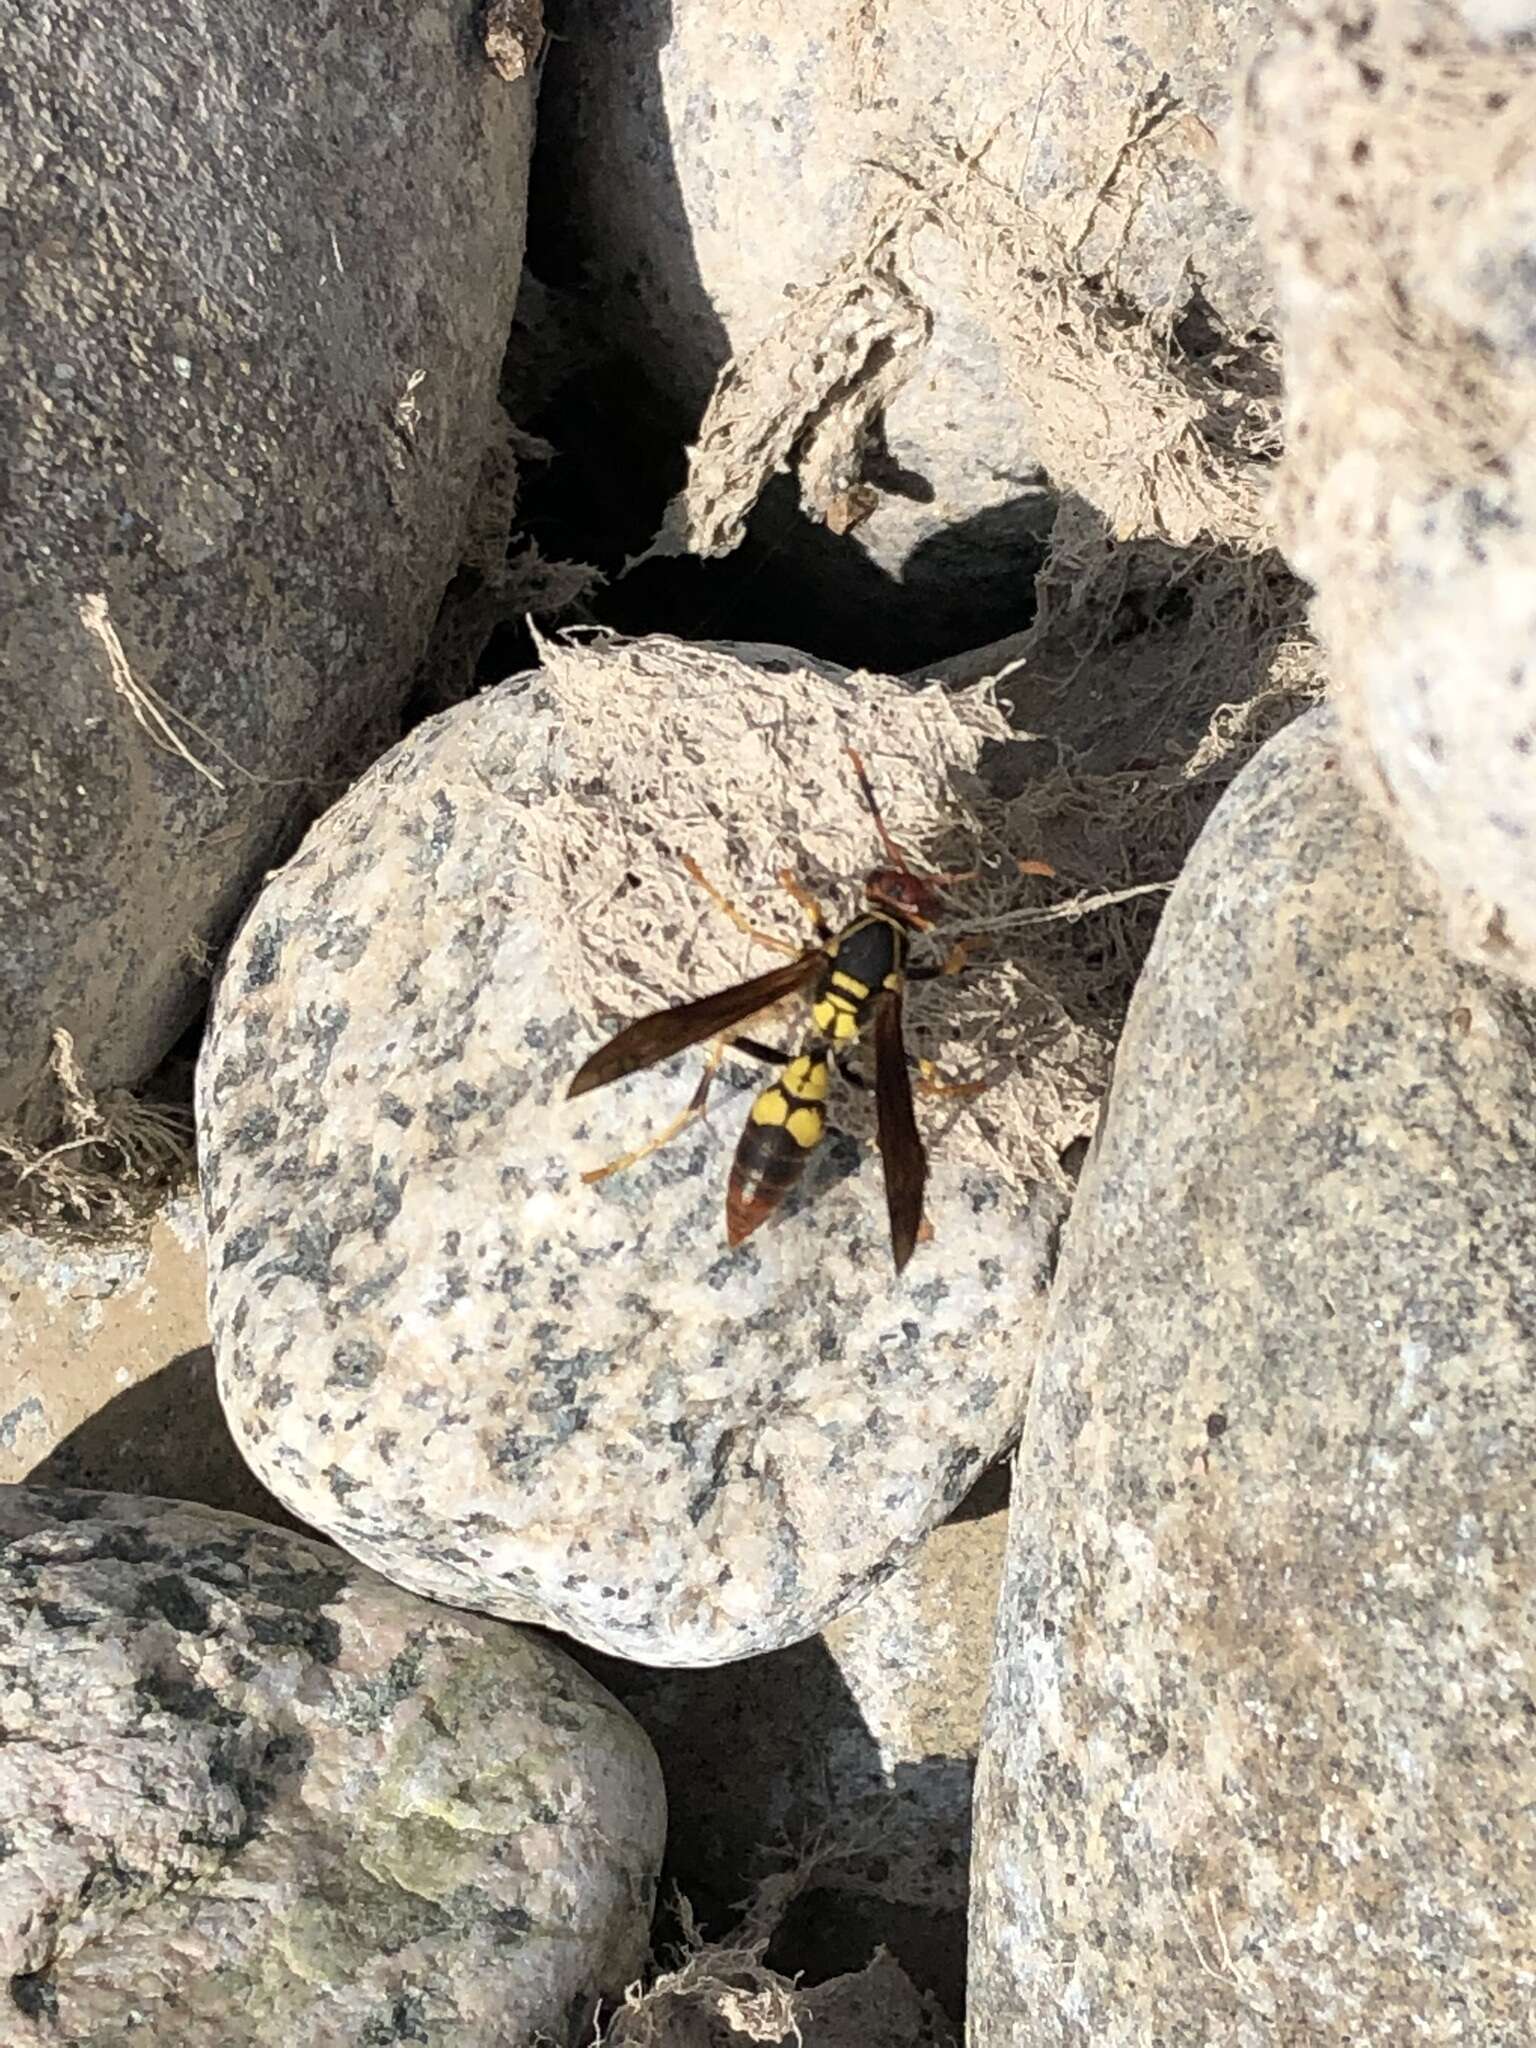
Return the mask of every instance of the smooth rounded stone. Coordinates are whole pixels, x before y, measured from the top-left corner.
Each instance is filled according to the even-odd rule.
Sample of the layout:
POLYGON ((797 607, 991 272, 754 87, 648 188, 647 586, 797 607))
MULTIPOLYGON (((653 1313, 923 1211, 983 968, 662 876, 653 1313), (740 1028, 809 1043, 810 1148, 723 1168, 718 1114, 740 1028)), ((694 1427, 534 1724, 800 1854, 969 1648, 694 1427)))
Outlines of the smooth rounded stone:
POLYGON ((6 326, 5 507, 0 512, 0 786, 7 792, 8 859, 0 863, 0 1119, 38 1137, 58 1113, 47 1071, 53 1031, 68 1028, 87 1084, 98 1092, 143 1081, 203 1005, 211 961, 261 874, 346 776, 386 743, 460 551, 483 455, 498 430, 495 381, 517 291, 532 118, 530 86, 503 83, 474 41, 466 9, 437 0, 361 0, 344 8, 278 0, 252 11, 166 0, 38 0, 6 20, 7 119, 0 145, 9 224, 0 263, 6 326))
POLYGON ((661 1777, 648 1742, 618 1704, 553 1646, 503 1624, 433 1608, 358 1567, 331 1546, 234 1516, 153 1498, 0 1487, 0 1844, 0 1939, 15 2027, 4 2039, 114 2048, 144 2039, 161 2048, 342 2048, 396 2041, 461 2048, 546 2037, 581 2039, 598 1995, 616 1997, 644 1959, 665 1822, 661 1777))
POLYGON ((1279 501, 1291 560, 1316 585, 1315 623, 1329 650, 1348 762, 1409 850, 1435 876, 1457 951, 1536 985, 1536 268, 1530 137, 1536 126, 1536 67, 1528 6, 1449 6, 1418 0, 1364 10, 1310 3, 1283 14, 1272 51, 1254 68, 1247 98, 1242 171, 1275 275, 1286 361, 1288 451, 1279 501))
MULTIPOLYGON (((661 1004, 762 971, 764 960, 679 872, 695 823, 638 816, 649 774, 644 742, 600 772, 620 726, 583 733, 562 722, 557 684, 534 677, 489 693, 418 730, 314 828, 299 856, 271 879, 231 950, 199 1068, 199 1117, 219 1385, 234 1434, 258 1475, 293 1512, 401 1584, 656 1665, 717 1664, 809 1638, 895 1568, 1017 1433, 1065 1195, 1009 1182, 995 1147, 962 1144, 954 1111, 931 1133, 928 1211, 936 1236, 897 1277, 874 1147, 836 1128, 785 1210, 733 1254, 722 1229, 727 1169, 761 1068, 728 1061, 711 1115, 644 1164, 595 1187, 579 1177, 669 1121, 693 1093, 702 1052, 568 1104, 566 1084, 606 1031, 563 995, 555 966, 575 958, 532 857, 617 877, 585 885, 597 950, 633 875, 661 906, 643 974, 661 1004), (591 827, 619 846, 586 851, 565 782, 604 792, 591 827), (715 945, 735 971, 697 973, 715 945)), ((713 781, 688 778, 702 831, 774 844, 792 771, 742 770, 752 748, 814 751, 842 809, 811 807, 835 859, 878 847, 832 736, 863 737, 862 715, 892 764, 961 716, 942 694, 861 696, 784 651, 686 649, 660 640, 550 657, 582 668, 594 693, 646 686, 645 661, 680 680, 647 700, 675 755, 683 716, 724 719, 713 781), (757 733, 746 724, 749 670, 763 694, 757 733)), ((850 1090, 833 1121, 871 1116, 850 1090)))
POLYGON ((729 1923, 733 1908, 800 1846, 814 1846, 818 1868, 775 1936, 768 1958, 788 1976, 807 1971, 812 1982, 863 1967, 883 1947, 959 2027, 963 2019, 972 1788, 986 1696, 1006 1526, 1006 1491, 1001 1470, 981 1481, 959 1517, 932 1532, 916 1555, 818 1637, 763 1658, 705 1672, 660 1671, 584 1654, 580 1660, 628 1707, 656 1747, 668 1787, 669 1835, 662 1885, 675 1884, 711 1935, 729 1923))
POLYGON ((1017 1470, 991 1702, 977 1781, 969 2037, 980 2048, 1306 2043, 1517 2043, 1536 2037, 1536 1842, 1531 1803, 1532 1467, 1536 1452, 1536 1311, 1529 1246, 1536 1223, 1536 1015, 1527 996, 1447 955, 1437 917, 1387 829, 1349 784, 1331 716, 1314 711, 1265 747, 1219 806, 1172 897, 1122 1041, 1109 1109, 1071 1218, 1017 1470))
POLYGON ((6 1363, 0 1405, 0 1483, 32 1482, 131 1493, 163 1494, 284 1523, 290 1518, 250 1471, 233 1442, 219 1402, 208 1334, 206 1261, 201 1203, 195 1195, 168 1196, 138 1233, 119 1242, 74 1242, 0 1230, 0 1358, 6 1363))
MULTIPOLYGON (((776 534, 835 603, 837 542, 843 546, 842 602, 866 609, 869 564, 889 578, 886 600, 920 631, 938 607, 957 647, 1023 618, 1054 489, 1082 494, 1120 525, 1159 449, 1178 441, 1183 462, 1241 383, 1207 383, 1218 340, 1237 359, 1268 313, 1269 290, 1249 226, 1222 186, 1216 163, 1235 52, 1260 29, 1269 10, 1245 3, 1170 10, 1158 0, 1047 0, 1024 18, 1014 0, 981 0, 968 8, 777 6, 770 25, 756 8, 710 0, 575 0, 552 49, 540 110, 564 218, 607 343, 615 336, 660 394, 696 424, 717 381, 723 403, 696 433, 694 551, 718 553, 727 542, 700 534, 711 493, 740 512, 779 470, 792 470, 819 535, 776 534)), ((1140 528, 1184 541, 1221 527, 1214 501, 1186 520, 1163 501, 1140 528)))

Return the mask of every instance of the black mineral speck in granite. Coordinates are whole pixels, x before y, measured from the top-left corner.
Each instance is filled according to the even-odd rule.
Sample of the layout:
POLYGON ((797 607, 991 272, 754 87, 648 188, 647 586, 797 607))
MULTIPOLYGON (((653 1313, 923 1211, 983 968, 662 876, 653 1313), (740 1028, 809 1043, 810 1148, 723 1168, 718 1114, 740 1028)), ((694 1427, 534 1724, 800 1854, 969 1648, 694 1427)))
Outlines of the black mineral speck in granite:
POLYGON ((445 791, 439 788, 432 794, 432 827, 429 841, 433 851, 439 858, 449 850, 453 843, 458 819, 458 809, 445 791))
POLYGON ((531 1917, 525 1909, 513 1906, 495 1909, 486 1916, 486 1924, 491 1928, 494 1938, 498 1943, 509 1944, 520 1941, 531 1931, 533 1924, 531 1917))
POLYGON ((437 2026, 429 2017, 424 1993, 408 1989, 391 1995, 381 2011, 365 2020, 358 2036, 357 2048, 413 2048, 413 2044, 421 2044, 423 2048, 432 2041, 437 2026))
POLYGON ((315 957, 329 962, 339 971, 345 971, 357 965, 366 953, 370 940, 369 931, 349 918, 335 916, 315 945, 315 957))
POLYGON ((433 1307, 433 1313, 443 1312, 453 1304, 466 1298, 470 1291, 470 1277, 463 1264, 455 1263, 446 1268, 440 1276, 438 1298, 433 1307))
POLYGON ((144 1708, 196 1725, 227 1727, 240 1725, 243 1716, 224 1704, 210 1687, 184 1672, 158 1666, 141 1672, 134 1681, 134 1690, 144 1708))
POLYGON ((268 1240, 269 1230, 265 1225, 252 1225, 236 1230, 224 1240, 220 1262, 224 1270, 247 1263, 263 1249, 268 1240))
MULTIPOLYGON (((28 1603, 30 1611, 36 1614, 51 1631, 94 1627, 101 1618, 100 1610, 92 1606, 71 1606, 49 1599, 41 1599, 28 1603)), ((32 1574, 26 1574, 25 1579, 28 1586, 32 1583, 32 1574)))
POLYGON ((259 1108, 252 1111, 241 1120, 232 1133, 232 1141, 240 1151, 247 1153, 261 1152, 271 1145, 277 1137, 280 1126, 276 1115, 268 1108, 259 1108))
POLYGON ((208 1632, 212 1617, 209 1604, 184 1575, 172 1572, 141 1582, 132 1610, 138 1618, 159 1617, 181 1632, 200 1635, 208 1632))
POLYGON ((304 1040, 310 1056, 310 1074, 312 1079, 319 1079, 328 1067, 337 1043, 351 1021, 351 1011, 348 1002, 337 1000, 313 1008, 303 1021, 304 1040))
POLYGON ((282 952, 285 933, 280 920, 247 932, 243 937, 244 958, 244 982, 247 993, 253 993, 270 985, 275 978, 282 952))
POLYGON ((375 1731, 383 1727, 389 1718, 418 1687, 424 1665, 424 1647, 420 1636, 409 1639, 382 1673, 368 1680, 349 1679, 341 1689, 343 1716, 348 1725, 362 1731, 375 1731))
POLYGON ((128 1564, 156 1563, 168 1559, 166 1544, 152 1538, 143 1528, 104 1522, 68 1553, 69 1562, 77 1564, 107 1561, 128 1564))
POLYGON ((405 1259, 398 1256, 392 1260, 384 1262, 374 1274, 362 1280, 343 1297, 341 1306, 349 1315, 356 1315, 372 1308, 395 1292, 406 1267, 405 1259))
POLYGON ((385 1355, 380 1347, 370 1339, 358 1336, 341 1341, 333 1350, 331 1370, 327 1378, 328 1385, 363 1389, 372 1384, 383 1364, 385 1355))
POLYGON ((57 2021, 59 2008, 58 1993, 52 1978, 46 1971, 13 1976, 9 1980, 9 1993, 11 2001, 23 2016, 31 2020, 53 2022, 57 2021))
POLYGON ((330 1617, 318 1611, 295 1607, 286 1610, 269 1608, 255 1612, 249 1618, 248 1628, 252 1641, 272 1650, 297 1650, 324 1666, 335 1665, 341 1653, 340 1627, 330 1617))
POLYGON ((427 1103, 425 1113, 428 1127, 436 1135, 446 1134, 465 1121, 488 1118, 495 1107, 486 1091, 461 1079, 454 1082, 447 1093, 433 1098, 427 1103))
POLYGON ((342 1235, 339 1225, 329 1225, 314 1217, 298 1218, 285 1238, 288 1248, 284 1255, 267 1259, 258 1273, 259 1282, 269 1289, 285 1278, 299 1280, 324 1292, 331 1278, 334 1254, 342 1235))

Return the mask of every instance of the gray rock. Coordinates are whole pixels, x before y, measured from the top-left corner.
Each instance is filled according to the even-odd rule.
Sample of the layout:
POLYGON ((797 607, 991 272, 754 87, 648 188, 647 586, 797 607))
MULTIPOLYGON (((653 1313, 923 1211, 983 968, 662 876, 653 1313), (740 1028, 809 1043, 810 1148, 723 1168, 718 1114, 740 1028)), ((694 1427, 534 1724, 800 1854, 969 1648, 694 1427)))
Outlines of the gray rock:
POLYGON ((1525 996, 1447 956, 1436 917, 1386 829, 1351 789, 1330 715, 1312 712, 1268 745, 1220 804, 1170 902, 1122 1044, 1109 1110, 1071 1218, 1017 1473, 991 1705, 978 1775, 970 2016, 976 2048, 1302 2043, 1515 2043, 1536 2031, 1536 1857, 1531 1830, 1531 1472, 1536 1443, 1533 1269, 1536 1017, 1525 996))
POLYGON ((1451 6, 1425 0, 1366 10, 1308 0, 1284 13, 1274 47, 1254 69, 1247 93, 1243 172, 1277 283, 1285 350, 1289 445, 1279 500, 1291 560, 1317 587, 1314 617, 1336 679, 1343 744, 1359 781, 1437 882, 1454 946, 1470 958, 1536 986, 1536 303, 1536 194, 1530 165, 1536 86, 1529 6, 1451 6))
MULTIPOLYGON (((298 858, 273 877, 231 950, 198 1074, 213 1330, 222 1394, 235 1436, 259 1476, 292 1511, 401 1584, 653 1664, 716 1664, 805 1639, 879 1583, 954 1506, 1017 1430, 1064 1197, 1053 1188, 1009 1185, 996 1146, 933 1145, 928 1210, 937 1236, 897 1279, 873 1148, 836 1129, 787 1209, 732 1254, 722 1232, 725 1173, 760 1068, 729 1063, 711 1117, 640 1167, 593 1188, 579 1170, 621 1152, 687 1102, 699 1053, 572 1104, 563 1091, 602 1033, 553 970, 606 947, 617 903, 656 901, 658 924, 623 926, 661 1000, 739 978, 740 970, 687 986, 717 927, 753 955, 678 873, 674 845, 709 847, 656 796, 664 758, 693 759, 689 714, 720 719, 708 768, 682 778, 702 827, 762 844, 785 828, 773 808, 792 784, 756 765, 752 745, 838 762, 820 727, 857 739, 871 719, 889 760, 959 726, 954 706, 886 684, 883 699, 774 673, 798 658, 757 649, 760 702, 720 654, 654 640, 589 673, 599 691, 643 685, 642 657, 679 681, 654 697, 654 735, 637 739, 612 710, 595 733, 563 723, 551 683, 509 684, 419 729, 315 828, 298 858), (550 865, 579 875, 583 940, 575 955, 535 871, 535 839, 550 865)), ((873 840, 844 774, 840 847, 873 840)))
POLYGON ((732 1909, 806 1844, 816 1844, 819 1868, 788 1910, 771 1954, 786 1975, 805 1969, 813 1982, 861 1968, 883 1946, 958 2025, 963 2015, 972 1788, 986 1695, 1006 1524, 1004 1488, 988 1475, 958 1518, 931 1533, 917 1554, 818 1637, 783 1651, 707 1672, 654 1671, 616 1660, 579 1658, 633 1713, 656 1747, 668 1786, 669 1835, 664 1881, 677 1884, 711 1934, 729 1923, 732 1909))
POLYGON ((469 11, 437 0, 367 0, 324 22, 295 0, 207 19, 169 0, 98 9, 76 0, 43 0, 6 24, 7 120, 0 158, 9 229, 0 261, 8 392, 0 537, 0 784, 8 792, 8 856, 0 865, 0 1118, 41 1127, 54 1109, 44 1073, 53 1029, 66 1026, 93 1089, 140 1082, 199 1007, 209 964, 263 868, 389 730, 459 553, 466 509, 495 420, 494 391, 520 270, 531 103, 528 84, 504 84, 473 41, 469 11), (101 595, 107 611, 89 628, 81 604, 101 595))
MULTIPOLYGON (((1171 415, 1187 408, 1196 441, 1205 407, 1169 375, 1168 334, 1198 308, 1188 361, 1214 357, 1216 333, 1235 351, 1268 313, 1269 291, 1247 221, 1222 188, 1216 161, 1234 54, 1269 14, 1246 0, 1170 10, 1158 0, 1048 0, 1024 18, 1014 0, 982 0, 966 9, 777 7, 772 20, 703 0, 577 0, 552 51, 541 112, 560 167, 560 197, 607 335, 616 330, 660 394, 694 422, 728 361, 736 417, 705 435, 746 498, 760 441, 798 476, 807 511, 891 579, 890 603, 944 608, 965 640, 964 603, 993 610, 1011 590, 1019 619, 1051 512, 1044 482, 1075 490, 1141 466, 1171 415), (1138 418, 1156 384, 1160 418, 1101 463, 1085 444, 1138 418), (855 454, 830 476, 819 467, 829 442, 855 454)), ((833 589, 827 534, 800 542, 805 562, 833 589)))
POLYGON ((20 2040, 109 2048, 143 2038, 162 2048, 340 2048, 395 2039, 462 2048, 580 2032, 598 1994, 617 1995, 643 1959, 665 1822, 660 1776, 648 1743, 617 1703, 552 1647, 502 1624, 434 1609, 363 1571, 326 1544, 180 1503, 58 1490, 0 1488, 0 1686, 7 1738, 0 1752, 0 1944, 20 2040))

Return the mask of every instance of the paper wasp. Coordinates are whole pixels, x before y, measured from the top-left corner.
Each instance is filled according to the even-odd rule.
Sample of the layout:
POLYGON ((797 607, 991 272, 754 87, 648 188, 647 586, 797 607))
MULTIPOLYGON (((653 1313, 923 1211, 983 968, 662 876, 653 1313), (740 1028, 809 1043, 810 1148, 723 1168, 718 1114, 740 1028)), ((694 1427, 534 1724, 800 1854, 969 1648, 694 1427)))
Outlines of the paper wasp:
MULTIPOLYGON (((941 886, 970 876, 915 872, 887 830, 859 755, 849 748, 854 770, 890 863, 867 874, 862 888, 867 908, 838 932, 827 926, 818 906, 787 873, 779 878, 811 915, 817 943, 802 950, 754 929, 685 857, 687 870, 739 926, 764 943, 793 955, 785 964, 738 985, 633 1021, 586 1061, 569 1086, 570 1098, 607 1085, 707 1040, 715 1040, 709 1063, 688 1109, 649 1143, 583 1178, 597 1181, 648 1156, 702 1114, 725 1050, 735 1048, 780 1070, 753 1103, 732 1163, 726 1196, 726 1238, 734 1248, 771 1215, 794 1188, 824 1133, 831 1070, 858 1087, 869 1085, 840 1062, 867 1034, 873 1039, 875 1111, 896 1271, 906 1267, 922 1230, 927 1159, 917 1130, 903 1029, 905 983, 959 971, 962 947, 941 967, 907 968, 909 938, 932 927, 940 909, 941 886), (812 1024, 797 1053, 790 1054, 741 1035, 741 1027, 800 991, 809 992, 812 1024)), ((936 1093, 973 1093, 971 1085, 945 1089, 929 1083, 936 1093)))

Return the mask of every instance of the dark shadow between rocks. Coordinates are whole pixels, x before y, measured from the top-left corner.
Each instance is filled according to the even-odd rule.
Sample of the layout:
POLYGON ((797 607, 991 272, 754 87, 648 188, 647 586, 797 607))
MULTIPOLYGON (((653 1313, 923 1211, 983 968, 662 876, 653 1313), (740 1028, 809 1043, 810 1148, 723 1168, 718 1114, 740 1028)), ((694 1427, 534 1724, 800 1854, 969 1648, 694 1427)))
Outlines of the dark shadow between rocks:
POLYGON ((62 1439, 26 1476, 25 1483, 170 1498, 245 1514, 265 1522, 308 1534, 316 1534, 291 1515, 260 1483, 242 1459, 227 1425, 217 1394, 212 1349, 202 1346, 178 1355, 154 1374, 124 1389, 62 1439))
POLYGON ((1036 614, 1035 579, 1043 565, 1056 501, 1038 488, 934 532, 914 550, 903 568, 902 589, 921 622, 909 628, 904 645, 888 665, 897 674, 1026 629, 1036 614))
POLYGON ((935 1756, 888 1771, 838 1665, 820 1638, 730 1665, 700 1670, 657 1669, 619 1660, 558 1637, 562 1647, 621 1701, 655 1743, 666 1782, 670 1818, 655 1942, 662 1954, 679 1941, 673 1888, 689 1901, 706 1939, 728 1934, 758 1879, 793 1866, 796 1852, 820 1833, 850 1842, 849 1852, 792 1905, 769 1951, 775 1966, 815 1982, 863 1967, 883 1943, 922 1989, 932 1990, 958 2026, 963 2016, 972 1759, 935 1756), (925 1889, 942 1891, 951 1902, 942 1909, 904 1902, 897 1864, 910 1867, 920 1857, 925 1889))
POLYGON ((948 1519, 951 1524, 983 1520, 994 1514, 1006 1512, 1010 1503, 1013 1452, 1011 1447, 983 1471, 948 1519))
POLYGON ((813 1985, 866 1966, 882 1947, 895 1956, 919 1990, 932 1993, 958 2031, 964 2027, 966 2012, 968 1875, 971 1847, 971 1808, 975 1769, 973 1759, 937 1756, 895 1770, 889 1794, 894 1812, 910 1802, 926 1812, 939 1797, 952 1806, 957 1822, 951 1839, 933 1844, 932 1877, 953 1887, 958 1902, 942 1908, 881 1896, 886 1867, 878 1851, 851 1860, 849 1877, 867 1890, 815 1885, 794 1899, 768 1947, 768 1966, 813 1985))

